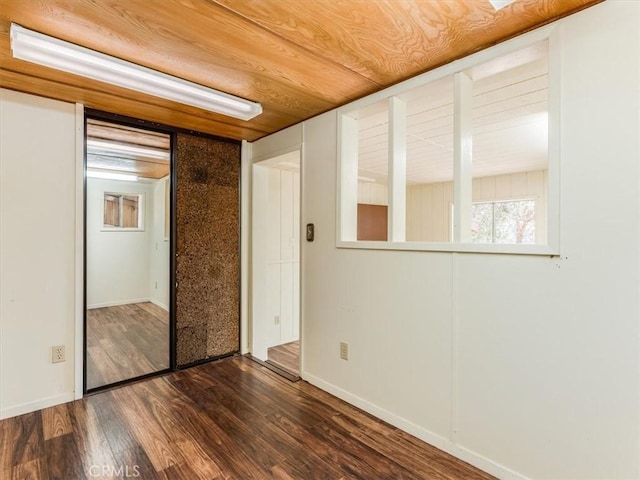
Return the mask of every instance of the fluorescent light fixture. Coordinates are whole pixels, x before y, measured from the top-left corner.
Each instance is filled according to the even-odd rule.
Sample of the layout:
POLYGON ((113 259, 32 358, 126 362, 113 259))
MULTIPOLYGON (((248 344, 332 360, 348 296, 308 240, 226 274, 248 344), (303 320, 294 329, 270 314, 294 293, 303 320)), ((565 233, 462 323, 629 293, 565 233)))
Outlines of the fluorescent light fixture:
POLYGON ((87 141, 87 150, 93 154, 128 154, 134 156, 139 156, 169 161, 170 157, 170 152, 166 150, 162 150, 142 147, 134 145, 129 145, 112 142, 89 139, 87 141))
POLYGON ((109 180, 133 181, 137 181, 138 177, 134 175, 128 174, 124 174, 111 172, 101 171, 87 170, 87 177, 91 178, 95 178, 109 180))
POLYGON ((489 0, 489 2, 493 7, 496 11, 501 9, 510 4, 515 2, 515 0, 489 0))
POLYGON ((12 53, 14 58, 20 59, 132 90, 244 120, 249 120, 262 113, 262 106, 258 103, 253 102, 144 67, 33 31, 12 23, 10 32, 12 53))

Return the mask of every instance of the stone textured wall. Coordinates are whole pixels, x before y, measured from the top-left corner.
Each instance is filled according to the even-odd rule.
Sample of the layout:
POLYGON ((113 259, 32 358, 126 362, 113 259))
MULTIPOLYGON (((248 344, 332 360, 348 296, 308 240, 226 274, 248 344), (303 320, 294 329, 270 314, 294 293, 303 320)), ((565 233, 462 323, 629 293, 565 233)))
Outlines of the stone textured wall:
POLYGON ((178 367, 204 360, 239 352, 240 251, 240 209, 239 200, 240 144, 230 141, 179 133, 176 138, 177 197, 176 212, 177 269, 176 330, 178 367))

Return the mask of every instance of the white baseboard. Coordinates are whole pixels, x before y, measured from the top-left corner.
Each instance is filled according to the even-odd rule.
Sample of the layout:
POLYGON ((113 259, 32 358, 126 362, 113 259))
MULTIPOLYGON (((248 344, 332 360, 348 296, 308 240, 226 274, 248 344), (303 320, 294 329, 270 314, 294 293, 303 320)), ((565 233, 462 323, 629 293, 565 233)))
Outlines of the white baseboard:
POLYGON ((529 480, 526 476, 512 470, 466 448, 456 444, 444 437, 421 427, 401 417, 366 400, 306 372, 302 372, 301 378, 313 385, 345 401, 430 444, 492 475, 504 480, 529 480))
POLYGON ((143 303, 153 301, 148 298, 140 298, 138 299, 133 299, 120 301, 100 303, 98 304, 87 305, 87 309, 93 309, 111 307, 139 303, 143 303))
POLYGON ((23 404, 1 409, 0 412, 0 419, 4 419, 32 412, 53 406, 73 401, 75 399, 75 395, 73 392, 69 392, 23 404))
POLYGON ((149 302, 163 309, 168 312, 169 311, 169 307, 158 301, 150 297, 149 302))

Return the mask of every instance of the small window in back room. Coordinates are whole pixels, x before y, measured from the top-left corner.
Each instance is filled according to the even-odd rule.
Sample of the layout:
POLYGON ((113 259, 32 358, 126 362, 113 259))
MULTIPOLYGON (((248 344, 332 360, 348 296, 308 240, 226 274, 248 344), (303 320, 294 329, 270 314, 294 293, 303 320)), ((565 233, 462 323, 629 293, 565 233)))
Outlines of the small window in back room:
POLYGON ((105 229, 143 229, 142 204, 142 195, 136 195, 104 192, 104 218, 103 225, 105 229))

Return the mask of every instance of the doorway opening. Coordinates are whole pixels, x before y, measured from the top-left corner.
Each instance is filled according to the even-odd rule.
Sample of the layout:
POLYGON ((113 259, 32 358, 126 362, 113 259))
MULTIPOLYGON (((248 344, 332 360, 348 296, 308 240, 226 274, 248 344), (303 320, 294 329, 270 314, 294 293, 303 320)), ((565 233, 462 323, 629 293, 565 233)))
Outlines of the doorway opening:
POLYGON ((252 356, 296 378, 300 375, 300 183, 301 153, 297 150, 254 164, 253 169, 253 193, 252 264, 253 293, 252 308, 252 356))
POLYGON ((172 134, 115 122, 99 117, 88 116, 86 121, 85 248, 85 392, 170 370, 172 354, 170 318, 171 294, 171 168, 172 134))

